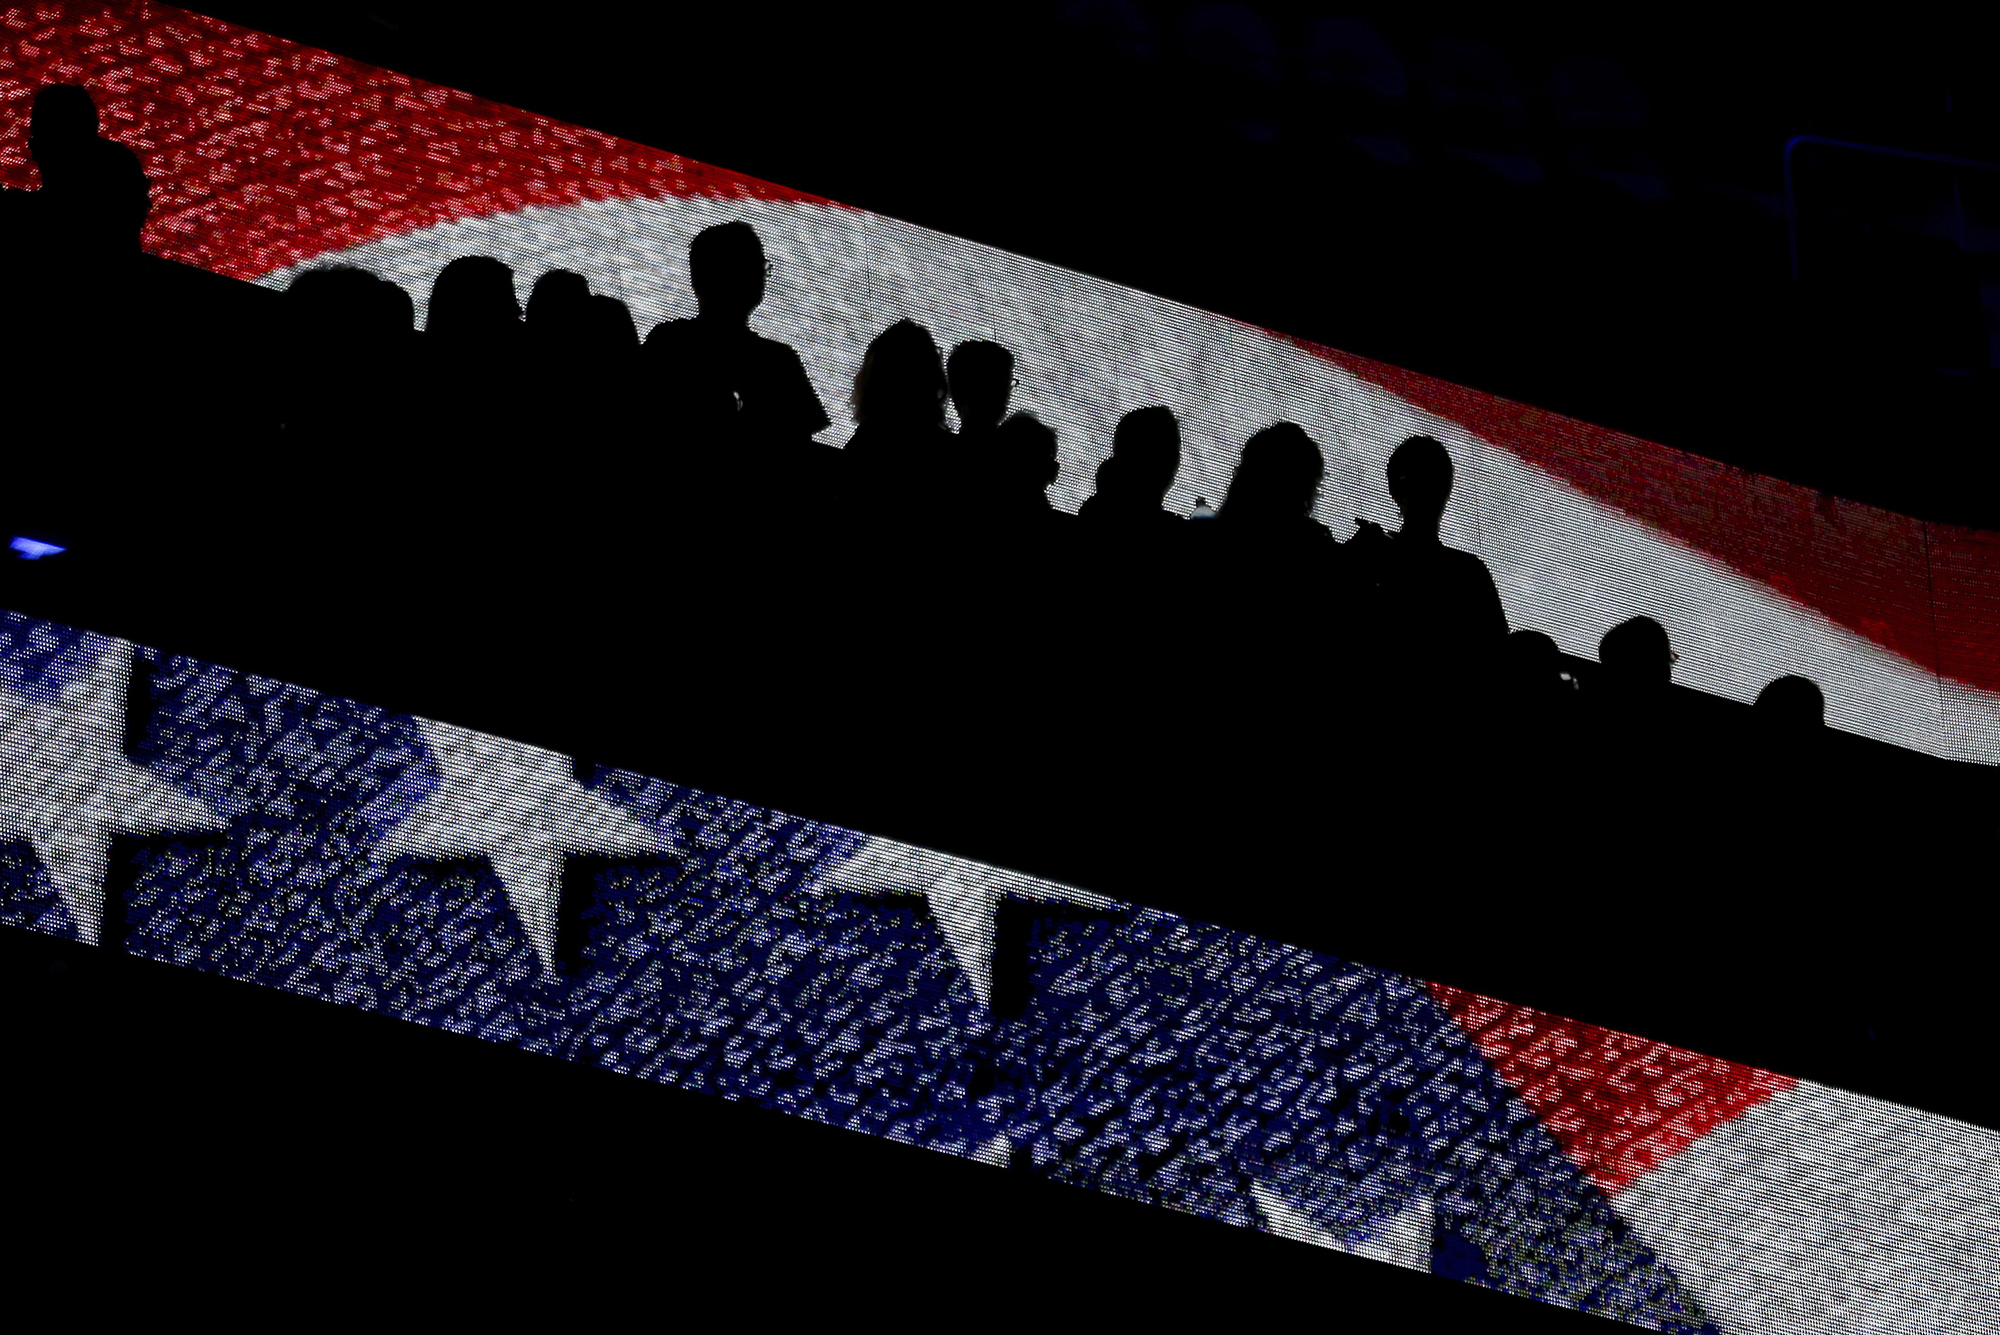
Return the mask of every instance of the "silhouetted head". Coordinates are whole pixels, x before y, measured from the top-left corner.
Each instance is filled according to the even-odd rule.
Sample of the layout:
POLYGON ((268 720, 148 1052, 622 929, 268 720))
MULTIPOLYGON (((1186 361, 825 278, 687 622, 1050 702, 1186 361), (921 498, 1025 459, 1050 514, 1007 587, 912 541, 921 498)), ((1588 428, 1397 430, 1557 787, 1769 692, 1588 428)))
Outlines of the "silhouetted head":
POLYGON ((578 315, 580 341, 587 351, 610 356, 636 352, 640 345, 635 324, 625 303, 617 298, 604 294, 594 294, 587 297, 578 315))
POLYGON ((559 269, 548 271, 535 281, 526 307, 525 322, 528 332, 539 342, 558 344, 574 337, 582 318, 582 313, 590 297, 587 281, 581 274, 559 269))
POLYGON ((759 237, 749 223, 739 220, 704 228, 694 239, 689 250, 690 279, 702 318, 743 324, 764 297, 768 266, 759 237))
POLYGON ((353 266, 328 266, 297 274, 286 288, 283 301, 286 326, 291 339, 331 353, 361 353, 385 350, 384 345, 413 331, 414 317, 412 299, 398 286, 353 266))
POLYGON ((36 94, 31 109, 29 153, 40 166, 97 138, 100 131, 98 110, 88 90, 78 85, 61 84, 45 87, 36 94))
POLYGON ((1600 643, 1599 661, 1603 683, 1614 691, 1628 694, 1658 692, 1669 684, 1673 664, 1676 660, 1667 633, 1657 621, 1640 615, 1620 624, 1605 634, 1600 643))
POLYGON ((1044 504, 1046 488, 1058 477, 1057 437, 1055 432, 1030 413, 1020 412, 1012 415, 995 430, 992 447, 993 481, 1009 503, 1044 504))
POLYGON ((1014 358, 1006 348, 996 343, 984 341, 967 341, 954 348, 947 363, 949 391, 963 429, 975 431, 992 430, 1004 419, 1014 385, 1014 358))
POLYGON ((907 318, 892 325, 871 342, 856 377, 851 402, 857 423, 942 425, 947 384, 938 348, 929 330, 907 318))
POLYGON ((487 343, 506 340, 518 334, 521 314, 515 294, 512 270, 498 259, 484 256, 465 256, 452 261, 440 272, 432 287, 425 333, 435 338, 455 343, 487 343))
POLYGON ((1166 406, 1152 406, 1125 413, 1115 429, 1112 453, 1096 470, 1096 493, 1115 503, 1151 508, 1159 507, 1176 474, 1181 460, 1180 429, 1174 414, 1166 406))
POLYGON ((1410 535, 1435 537, 1453 484, 1454 470, 1449 454, 1440 442, 1428 436, 1415 436, 1405 440, 1392 454, 1387 465, 1388 487, 1403 516, 1403 532, 1410 535))
POLYGON ((1282 522, 1308 516, 1316 500, 1324 473, 1324 461, 1319 449, 1301 427, 1289 422, 1280 422, 1256 432, 1245 445, 1217 518, 1239 521, 1282 522))
POLYGON ((1772 730, 1787 733, 1809 733, 1824 727, 1825 700, 1822 691, 1812 680, 1799 675, 1787 675, 1772 681, 1759 693, 1753 709, 1758 720, 1772 730))
POLYGON ((1537 630, 1515 630, 1502 642, 1500 667, 1505 684, 1517 699, 1531 699, 1561 693, 1570 689, 1570 682, 1563 677, 1560 649, 1552 638, 1537 630))

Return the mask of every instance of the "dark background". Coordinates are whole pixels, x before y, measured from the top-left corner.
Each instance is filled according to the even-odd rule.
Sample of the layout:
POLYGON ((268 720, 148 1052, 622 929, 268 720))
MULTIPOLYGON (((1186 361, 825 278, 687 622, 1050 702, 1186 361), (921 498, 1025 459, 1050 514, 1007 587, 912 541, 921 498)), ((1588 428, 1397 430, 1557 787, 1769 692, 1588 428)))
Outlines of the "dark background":
MULTIPOLYGON (((1963 33, 1746 20, 1726 13, 1580 23, 1467 10, 1325 12, 1280 5, 1042 4, 900 16, 742 6, 703 16, 652 7, 284 3, 202 7, 231 21, 1925 518, 1998 526, 1990 413, 2000 212, 1988 206, 1995 174, 1850 149, 1800 147, 1787 210, 1785 146, 1802 135, 1974 160, 1990 157, 2000 115, 1963 33)), ((1402 1321, 1471 1329, 1575 1329, 1585 1319, 1210 1224, 157 965, 8 931, 4 939, 18 1044, 16 1122, 37 1135, 17 1196, 31 1224, 119 1282, 165 1258, 182 1289, 213 1296, 252 1260, 273 1287, 332 1265, 364 1303, 410 1284, 475 1307, 546 1300, 590 1312, 606 1284, 657 1274, 663 1307, 701 1294, 807 1320, 881 1296, 878 1320, 1046 1319, 1051 1307, 1099 1320, 1279 1309, 1294 1294, 1328 1319, 1409 1308, 1402 1321), (656 1141, 658 1158, 603 1178, 594 1147, 656 1141)), ((418 709, 435 686, 412 667, 405 682, 355 676, 355 695, 418 709)), ((1739 1054, 1810 1074, 1779 1047, 1739 1054)), ((740 795, 785 806, 783 792, 743 786, 740 795)), ((567 744, 525 720, 512 735, 567 744)), ((915 837, 889 819, 856 823, 915 837)))

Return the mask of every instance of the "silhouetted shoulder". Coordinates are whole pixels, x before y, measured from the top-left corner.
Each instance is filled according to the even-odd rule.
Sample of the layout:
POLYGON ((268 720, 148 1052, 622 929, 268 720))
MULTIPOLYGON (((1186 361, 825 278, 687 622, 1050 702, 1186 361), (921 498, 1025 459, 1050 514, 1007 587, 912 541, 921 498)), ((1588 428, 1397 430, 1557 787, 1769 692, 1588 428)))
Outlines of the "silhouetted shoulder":
POLYGON ((646 337, 645 348, 650 359, 680 363, 682 371, 718 378, 741 403, 745 428, 780 435, 812 436, 832 424, 795 350, 781 341, 766 338, 742 327, 731 327, 693 317, 661 323, 646 337))
POLYGON ((1487 564, 1475 554, 1444 546, 1408 544, 1399 565, 1404 578, 1421 589, 1420 595, 1430 601, 1429 614, 1447 620, 1463 634, 1496 640, 1509 634, 1505 613, 1487 564))
POLYGON ((644 339, 643 346, 651 353, 664 356, 693 351, 697 346, 694 328, 697 322, 690 317, 657 323, 644 339))
POLYGON ((759 390, 762 411, 773 428, 812 436, 831 425, 831 420, 812 385, 797 351, 786 343, 752 334, 748 351, 746 372, 759 390))

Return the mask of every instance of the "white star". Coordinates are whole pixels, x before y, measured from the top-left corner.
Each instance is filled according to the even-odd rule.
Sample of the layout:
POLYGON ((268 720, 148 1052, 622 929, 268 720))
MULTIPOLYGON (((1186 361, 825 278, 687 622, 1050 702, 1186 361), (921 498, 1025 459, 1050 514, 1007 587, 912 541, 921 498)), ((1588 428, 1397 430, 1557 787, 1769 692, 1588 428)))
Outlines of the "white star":
POLYGON ((110 639, 87 677, 63 684, 57 701, 45 704, 0 688, 0 839, 30 840, 68 910, 82 941, 96 945, 103 914, 109 849, 113 836, 220 830, 225 824, 209 807, 130 763, 122 752, 126 690, 133 664, 134 645, 110 639))
POLYGON ((841 866, 827 884, 831 889, 863 893, 924 896, 938 928, 981 1004, 991 1007, 997 910, 1004 899, 1072 904, 1095 909, 1119 908, 1118 902, 1067 886, 886 839, 872 838, 859 855, 841 866))
POLYGON ((1435 1207, 1429 1197, 1418 1195, 1370 1239, 1351 1245, 1313 1221, 1305 1212, 1288 1203, 1277 1191, 1259 1182, 1250 1186, 1252 1199, 1267 1221, 1269 1231, 1289 1238, 1422 1272, 1430 1273, 1435 1207))
POLYGON ((1003 1134, 997 1134, 973 1149, 969 1157, 994 1166, 1005 1168, 1010 1166, 1015 1147, 1011 1139, 1003 1134))
POLYGON ((405 854, 427 860, 486 855, 500 879, 509 903, 545 968, 553 968, 562 867, 566 856, 593 854, 649 855, 659 850, 656 833, 627 813, 584 789, 573 777, 570 758, 556 752, 420 718, 417 724, 443 775, 441 785, 375 847, 378 863, 405 854))

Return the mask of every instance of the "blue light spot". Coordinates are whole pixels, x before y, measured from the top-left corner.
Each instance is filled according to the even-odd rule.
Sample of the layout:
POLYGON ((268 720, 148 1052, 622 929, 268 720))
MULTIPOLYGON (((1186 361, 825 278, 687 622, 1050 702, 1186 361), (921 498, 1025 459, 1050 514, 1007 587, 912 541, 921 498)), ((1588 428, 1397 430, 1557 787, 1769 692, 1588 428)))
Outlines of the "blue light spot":
POLYGON ((14 536, 9 543, 10 549, 19 554, 23 559, 34 560, 64 552, 66 547, 24 536, 14 536))

